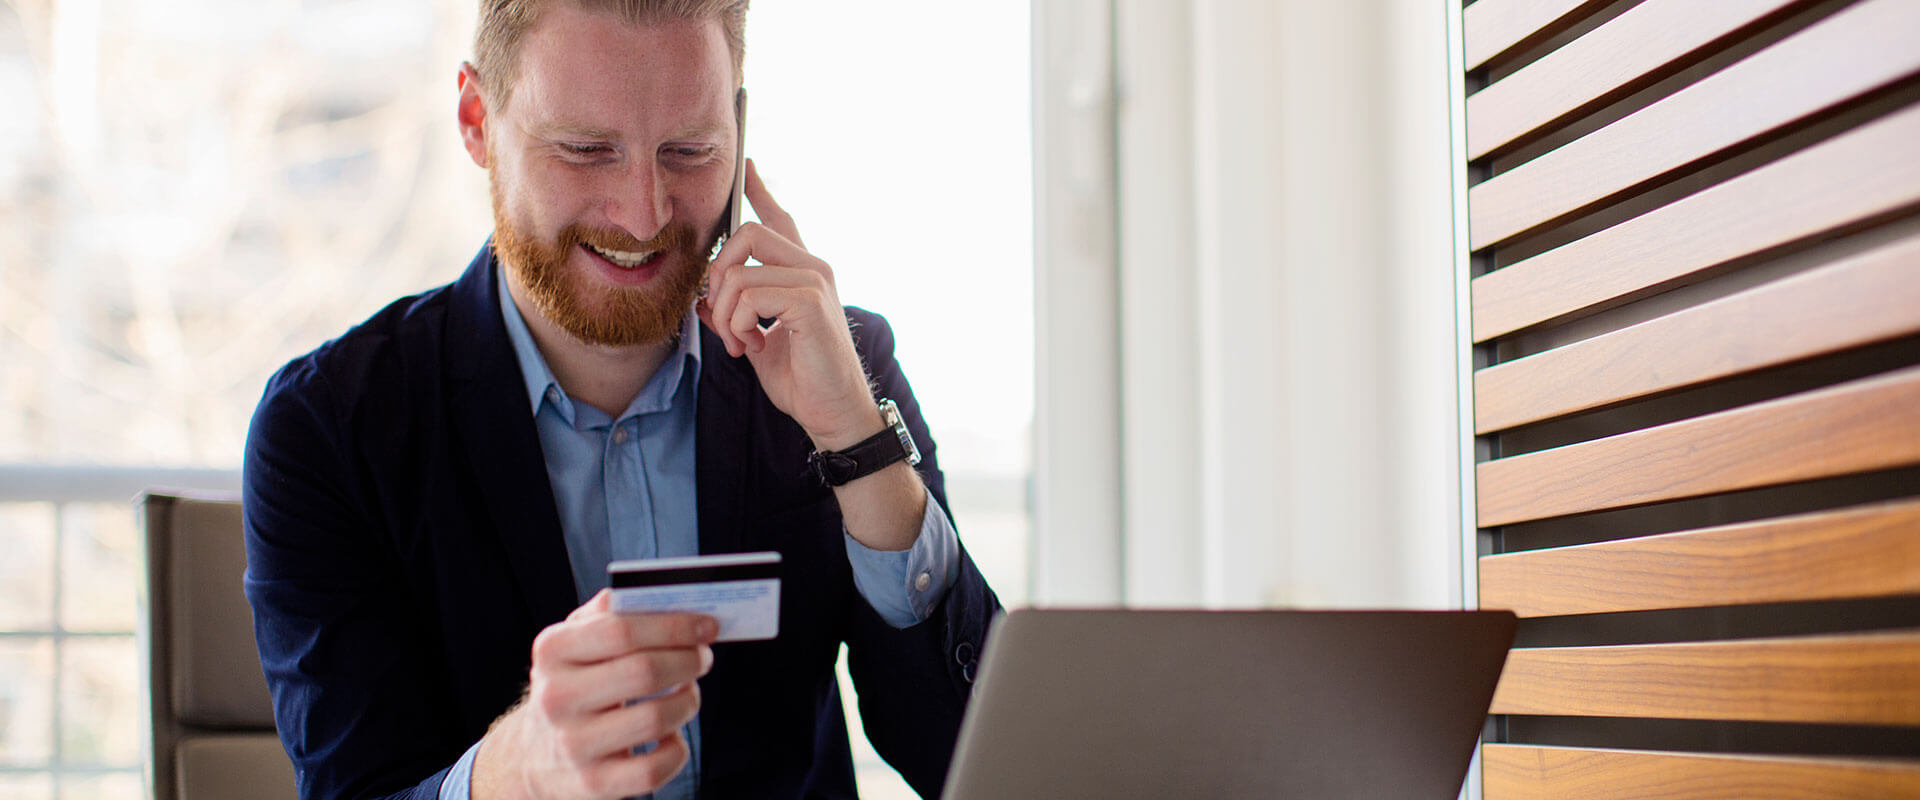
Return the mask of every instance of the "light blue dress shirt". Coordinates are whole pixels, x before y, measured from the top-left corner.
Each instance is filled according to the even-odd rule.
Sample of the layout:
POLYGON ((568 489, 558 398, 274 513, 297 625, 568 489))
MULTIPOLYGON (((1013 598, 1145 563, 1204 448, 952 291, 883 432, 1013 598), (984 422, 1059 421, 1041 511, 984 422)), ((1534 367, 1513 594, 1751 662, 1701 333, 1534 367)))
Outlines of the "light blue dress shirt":
MULTIPOLYGON (((607 563, 618 560, 698 555, 695 425, 701 357, 697 316, 686 314, 677 347, 617 420, 588 404, 574 402, 559 385, 537 347, 500 274, 497 281, 503 319, 524 378, 580 603, 608 586, 607 563)), ((957 578, 958 544, 952 525, 929 492, 919 537, 910 549, 897 552, 871 550, 847 534, 845 543, 857 590, 886 622, 901 629, 923 621, 957 578)), ((691 800, 695 795, 701 761, 698 716, 682 730, 690 751, 689 766, 651 797, 661 800, 691 800)), ((440 800, 469 800, 476 743, 458 760, 441 785, 440 800)))

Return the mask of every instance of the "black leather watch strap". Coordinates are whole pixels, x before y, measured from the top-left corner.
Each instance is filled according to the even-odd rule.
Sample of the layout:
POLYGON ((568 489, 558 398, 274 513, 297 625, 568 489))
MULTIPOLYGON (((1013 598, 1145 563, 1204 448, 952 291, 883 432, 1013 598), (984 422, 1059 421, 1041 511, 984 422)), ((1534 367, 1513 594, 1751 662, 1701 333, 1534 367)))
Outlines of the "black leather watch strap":
POLYGON ((808 457, 809 466, 817 478, 825 485, 831 487, 843 485, 903 460, 916 465, 920 459, 918 450, 891 400, 881 400, 880 407, 887 427, 870 437, 846 449, 838 451, 812 451, 808 457))

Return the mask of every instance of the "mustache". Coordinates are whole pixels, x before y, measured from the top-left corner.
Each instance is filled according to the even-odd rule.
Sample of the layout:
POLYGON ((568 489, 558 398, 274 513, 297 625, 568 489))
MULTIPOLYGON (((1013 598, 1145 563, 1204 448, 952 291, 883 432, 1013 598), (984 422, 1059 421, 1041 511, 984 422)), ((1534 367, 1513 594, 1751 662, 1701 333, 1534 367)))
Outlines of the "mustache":
POLYGON ((590 227, 576 223, 565 228, 558 238, 561 245, 568 248, 578 244, 585 244, 604 249, 632 252, 673 251, 685 248, 691 240, 691 230, 685 226, 669 224, 653 237, 644 241, 619 228, 590 227))

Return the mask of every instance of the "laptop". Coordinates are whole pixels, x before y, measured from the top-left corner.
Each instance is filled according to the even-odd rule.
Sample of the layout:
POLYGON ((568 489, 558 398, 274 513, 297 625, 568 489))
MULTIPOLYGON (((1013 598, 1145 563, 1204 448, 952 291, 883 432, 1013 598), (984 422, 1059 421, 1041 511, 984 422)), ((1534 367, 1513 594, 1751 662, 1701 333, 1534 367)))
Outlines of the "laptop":
POLYGON ((1009 612, 991 631, 945 787, 948 800, 1020 798, 1457 798, 1517 624, 1511 612, 1042 610, 1022 609, 1009 612))

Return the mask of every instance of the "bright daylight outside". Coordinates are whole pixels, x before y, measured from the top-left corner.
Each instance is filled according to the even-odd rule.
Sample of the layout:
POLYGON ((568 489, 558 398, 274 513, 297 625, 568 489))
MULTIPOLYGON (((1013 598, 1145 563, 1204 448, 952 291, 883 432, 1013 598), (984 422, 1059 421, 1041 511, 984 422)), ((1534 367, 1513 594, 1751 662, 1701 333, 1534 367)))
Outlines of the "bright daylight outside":
MULTIPOLYGON (((484 240, 490 225, 485 177, 460 147, 453 117, 456 66, 470 55, 476 0, 0 0, 0 406, 0 797, 16 800, 140 798, 146 704, 135 637, 142 564, 131 489, 152 482, 233 488, 251 411, 270 373, 397 298, 453 280, 484 240)), ((747 150, 816 253, 834 266, 843 301, 885 313, 898 333, 898 353, 933 428, 962 539, 1005 604, 1026 598, 1028 433, 1033 395, 1028 5, 1010 0, 960 4, 840 0, 758 0, 749 18, 746 80, 752 99, 747 150)), ((856 764, 864 797, 911 797, 855 729, 856 764)))

